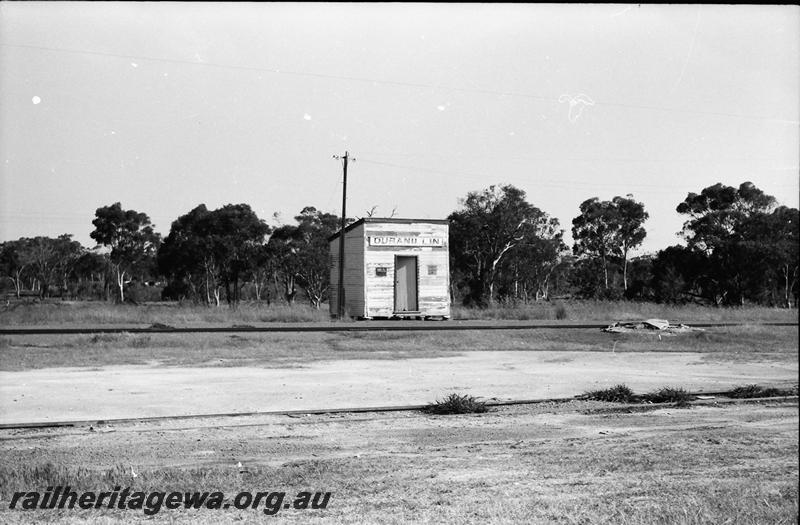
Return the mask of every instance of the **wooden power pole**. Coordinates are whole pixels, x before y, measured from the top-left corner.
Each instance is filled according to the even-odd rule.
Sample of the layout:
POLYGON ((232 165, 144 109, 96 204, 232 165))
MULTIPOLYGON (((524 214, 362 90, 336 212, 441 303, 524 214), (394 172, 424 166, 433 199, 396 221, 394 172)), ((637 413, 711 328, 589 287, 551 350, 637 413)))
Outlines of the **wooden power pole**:
POLYGON ((344 319, 345 301, 344 274, 345 254, 345 239, 346 217, 346 202, 347 174, 348 162, 350 158, 347 150, 343 156, 334 156, 334 158, 339 159, 343 161, 343 185, 341 222, 339 244, 339 258, 337 315, 338 319, 344 319))

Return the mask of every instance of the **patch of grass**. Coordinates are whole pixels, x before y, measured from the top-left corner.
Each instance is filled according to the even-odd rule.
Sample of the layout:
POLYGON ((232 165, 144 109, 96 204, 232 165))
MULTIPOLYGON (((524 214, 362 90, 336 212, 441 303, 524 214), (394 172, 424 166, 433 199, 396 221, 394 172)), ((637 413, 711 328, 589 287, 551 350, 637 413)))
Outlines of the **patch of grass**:
POLYGON ((528 407, 506 407, 479 418, 438 418, 396 413, 389 418, 363 415, 342 418, 314 417, 312 425, 271 419, 266 425, 188 429, 136 424, 136 431, 73 437, 74 429, 32 433, 2 442, 0 462, 0 523, 179 523, 204 524, 265 522, 263 508, 242 510, 166 509, 150 519, 138 511, 102 508, 85 510, 8 510, 12 493, 68 484, 76 491, 110 491, 116 485, 142 491, 221 491, 230 498, 240 491, 285 490, 288 502, 297 491, 330 491, 333 496, 326 511, 281 509, 279 523, 435 523, 445 525, 471 523, 522 523, 568 525, 635 524, 797 524, 798 507, 797 404, 774 406, 736 405, 706 410, 586 416, 574 412, 574 407, 544 410, 532 415, 528 407), (134 481, 129 474, 131 464, 138 475, 134 481), (219 458, 202 453, 216 449, 219 458), (236 466, 241 460, 246 472, 236 466))
POLYGON ((67 486, 76 491, 112 490, 114 486, 130 487, 132 491, 185 491, 187 487, 200 487, 204 490, 226 490, 245 484, 254 487, 253 480, 280 479, 282 485, 301 488, 307 480, 323 478, 330 468, 325 461, 309 460, 287 463, 280 467, 259 466, 249 466, 244 476, 234 462, 226 466, 191 468, 150 468, 138 465, 119 464, 106 468, 92 468, 51 462, 20 464, 0 467, 0 498, 7 501, 14 491, 24 491, 47 487, 67 486))
POLYGON ((643 401, 654 403, 675 403, 679 406, 686 406, 690 400, 696 399, 691 395, 685 389, 681 388, 664 387, 662 388, 642 396, 643 401))
MULTIPOLYGON (((242 302, 234 309, 223 304, 219 307, 169 302, 155 302, 136 305, 96 301, 71 301, 50 300, 43 302, 15 304, 11 307, 0 308, 0 326, 96 326, 111 325, 178 326, 217 325, 224 326, 279 322, 290 323, 331 323, 328 307, 323 304, 319 310, 305 304, 268 304, 254 301, 242 302)), ((452 305, 451 312, 452 319, 477 320, 526 320, 594 322, 607 322, 655 318, 690 324, 694 322, 798 322, 797 309, 785 309, 762 307, 718 308, 693 305, 681 306, 629 301, 560 300, 533 302, 514 306, 500 305, 482 309, 452 305)))
POLYGON ((550 302, 538 302, 517 306, 496 306, 485 308, 471 308, 455 305, 451 306, 451 315, 452 319, 461 320, 517 320, 521 321, 530 320, 551 320, 555 319, 555 312, 550 302))
POLYGON ((564 320, 568 318, 569 317, 565 306, 564 305, 559 303, 556 307, 555 310, 555 316, 556 320, 564 320))
POLYGON ((148 348, 152 346, 152 341, 150 335, 145 335, 135 334, 131 340, 129 345, 133 348, 148 348))
POLYGON ((316 323, 320 322, 331 323, 329 311, 326 306, 318 310, 305 306, 296 305, 294 306, 276 306, 265 309, 259 314, 255 320, 262 322, 282 322, 289 323, 312 322, 316 323))
POLYGON ((469 395, 461 395, 452 393, 442 400, 438 400, 427 405, 423 410, 428 413, 440 415, 464 414, 471 413, 484 413, 488 411, 486 404, 469 395))
POLYGON ((588 392, 578 397, 581 399, 621 403, 675 403, 679 406, 685 406, 695 398, 682 388, 664 387, 649 393, 642 395, 636 395, 630 388, 623 384, 619 384, 610 388, 588 392))
POLYGON ((636 397, 630 388, 623 384, 620 384, 613 387, 605 389, 590 391, 580 397, 587 399, 601 401, 627 403, 635 402, 636 397))
POLYGON ((555 306, 549 301, 541 301, 513 306, 495 306, 482 309, 465 307, 454 304, 451 308, 452 319, 499 320, 558 320, 567 319, 576 321, 593 322, 628 321, 655 318, 688 324, 702 322, 745 322, 749 323, 770 322, 785 322, 798 323, 798 309, 785 309, 755 306, 739 307, 709 307, 697 305, 672 305, 643 302, 621 301, 577 300, 558 301, 555 306))
POLYGON ((13 335, 0 338, 0 370, 18 370, 65 367, 161 364, 167 366, 283 366, 337 359, 397 359, 446 357, 474 351, 551 351, 580 352, 696 352, 705 358, 726 362, 797 362, 798 330, 794 327, 751 326, 715 328, 701 333, 709 335, 705 340, 696 339, 691 333, 657 341, 649 334, 631 333, 619 338, 590 329, 571 329, 442 331, 372 332, 242 333, 233 338, 224 333, 152 334, 133 334, 129 333, 85 335, 73 334, 13 335))
POLYGON ((397 359, 445 357, 457 355, 453 350, 453 340, 444 333, 396 332, 370 332, 370 337, 362 337, 360 332, 314 333, 240 333, 134 334, 130 333, 83 335, 71 334, 59 335, 11 336, 5 338, 5 346, 0 346, 0 370, 13 371, 48 368, 79 367, 95 367, 128 365, 180 367, 262 367, 281 368, 331 360, 360 359, 390 360, 397 359))
POLYGON ((88 343, 95 345, 100 345, 112 343, 116 342, 120 340, 120 335, 114 334, 94 334, 89 338, 88 343))
POLYGON ((150 303, 142 305, 118 304, 94 301, 78 302, 52 302, 34 304, 19 304, 12 308, 0 310, 0 325, 11 326, 68 326, 139 325, 157 328, 177 326, 218 325, 225 326, 265 322, 284 322, 288 323, 305 322, 330 322, 328 310, 324 304, 319 310, 303 304, 289 305, 268 305, 256 302, 244 302, 234 309, 224 305, 218 307, 199 305, 183 305, 176 303, 150 303))
POLYGON ((765 397, 790 396, 797 395, 797 388, 791 389, 783 389, 771 387, 764 387, 754 384, 735 387, 728 395, 731 398, 743 399, 765 397))

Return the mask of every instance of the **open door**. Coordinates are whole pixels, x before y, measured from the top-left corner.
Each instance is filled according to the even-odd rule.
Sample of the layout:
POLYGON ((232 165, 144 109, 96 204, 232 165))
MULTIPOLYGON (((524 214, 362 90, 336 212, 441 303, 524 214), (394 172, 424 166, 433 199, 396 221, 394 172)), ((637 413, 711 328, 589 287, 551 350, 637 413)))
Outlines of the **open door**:
POLYGON ((395 290, 394 312, 414 311, 418 311, 417 294, 417 256, 395 256, 395 290))

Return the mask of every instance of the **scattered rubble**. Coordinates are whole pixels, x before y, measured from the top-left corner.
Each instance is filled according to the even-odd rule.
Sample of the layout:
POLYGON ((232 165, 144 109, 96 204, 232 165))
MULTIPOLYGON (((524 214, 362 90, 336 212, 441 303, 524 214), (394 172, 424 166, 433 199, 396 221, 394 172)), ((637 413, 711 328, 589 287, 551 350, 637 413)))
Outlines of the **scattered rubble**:
POLYGON ((629 322, 616 322, 603 329, 602 332, 613 333, 625 333, 642 330, 651 331, 660 335, 671 335, 694 331, 704 331, 700 328, 694 328, 688 325, 682 324, 670 324, 669 321, 661 319, 646 319, 648 320, 629 322))

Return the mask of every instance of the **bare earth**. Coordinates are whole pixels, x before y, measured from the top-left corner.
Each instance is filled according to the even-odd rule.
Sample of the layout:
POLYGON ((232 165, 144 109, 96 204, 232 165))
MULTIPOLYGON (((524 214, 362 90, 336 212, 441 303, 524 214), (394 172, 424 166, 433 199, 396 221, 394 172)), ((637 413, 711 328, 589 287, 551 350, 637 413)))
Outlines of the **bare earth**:
POLYGON ((281 416, 277 415, 128 423, 111 426, 1 431, 0 473, 8 483, 0 500, 0 521, 7 523, 51 522, 80 523, 176 522, 183 523, 260 523, 269 522, 319 523, 796 523, 798 414, 796 400, 771 403, 670 408, 630 413, 606 403, 582 401, 502 407, 481 415, 431 416, 410 412, 281 416), (63 483, 93 491, 120 484, 140 490, 237 490, 331 491, 334 495, 327 510, 284 510, 269 520, 260 510, 164 510, 151 518, 136 510, 9 511, 8 499, 14 490, 30 490, 63 483), (31 468, 53 462, 70 470, 34 475, 31 468))
POLYGON ((626 353, 552 351, 475 351, 451 357, 395 360, 349 360, 316 362, 300 368, 217 367, 106 366, 101 368, 54 368, 0 373, 0 422, 7 423, 104 419, 217 413, 412 405, 425 404, 454 391, 488 399, 537 399, 574 396, 588 390, 624 382, 638 394, 666 386, 681 387, 694 391, 718 391, 745 384, 778 385, 797 382, 798 363, 793 360, 773 362, 717 361, 697 352, 667 353, 648 352, 626 353))

